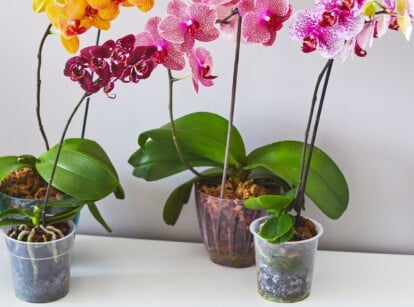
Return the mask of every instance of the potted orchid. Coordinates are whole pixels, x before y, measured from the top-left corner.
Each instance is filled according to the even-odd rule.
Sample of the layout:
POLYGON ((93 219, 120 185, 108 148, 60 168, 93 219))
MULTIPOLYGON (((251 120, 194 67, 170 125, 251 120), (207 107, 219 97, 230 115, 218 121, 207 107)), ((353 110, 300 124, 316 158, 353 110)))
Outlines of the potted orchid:
POLYGON ((114 3, 107 1, 64 1, 33 0, 33 11, 47 14, 50 21, 42 37, 37 55, 38 61, 37 72, 36 112, 39 129, 45 143, 46 151, 37 157, 31 154, 0 156, 0 224, 3 228, 11 262, 16 296, 23 301, 41 303, 53 301, 61 298, 69 292, 70 268, 69 253, 73 245, 77 220, 73 218, 78 216, 81 209, 86 205, 95 219, 107 230, 112 231, 101 215, 95 203, 112 193, 118 198, 124 198, 124 193, 114 166, 103 148, 95 141, 84 138, 83 133, 81 138, 66 138, 66 134, 74 116, 79 109, 89 98, 92 93, 84 93, 67 119, 60 139, 57 145, 50 147, 43 124, 40 110, 41 102, 41 68, 43 48, 47 38, 54 33, 59 33, 61 41, 66 50, 73 54, 79 47, 79 35, 93 27, 100 29, 109 29, 111 21, 117 17, 120 6, 136 6, 144 12, 152 7, 153 1, 127 0, 114 3))
POLYGON ((169 81, 169 112, 170 122, 160 128, 148 130, 139 136, 139 148, 131 157, 129 161, 134 168, 134 175, 149 180, 158 180, 189 169, 196 175, 193 179, 181 185, 171 193, 164 208, 164 221, 173 225, 177 220, 182 207, 188 201, 194 182, 196 187, 196 195, 201 235, 213 261, 225 265, 241 267, 254 264, 253 239, 248 230, 249 223, 261 214, 242 205, 245 199, 265 194, 284 194, 284 198, 296 203, 301 209, 305 192, 310 196, 318 207, 330 217, 338 218, 346 208, 348 200, 348 189, 343 175, 334 162, 322 151, 314 147, 314 138, 309 147, 300 142, 288 141, 277 142, 258 148, 247 156, 243 140, 233 124, 233 119, 236 94, 239 54, 241 41, 271 46, 275 41, 277 33, 292 13, 292 6, 286 1, 277 0, 255 1, 194 1, 190 3, 179 0, 170 0, 167 5, 166 17, 150 17, 143 32, 108 41, 101 45, 84 48, 79 54, 68 61, 64 73, 88 92, 94 92, 102 89, 110 94, 118 80, 138 82, 143 79, 147 79, 157 66, 164 66, 167 70, 169 81), (200 85, 212 86, 214 81, 212 56, 206 48, 196 46, 196 42, 210 42, 216 40, 223 32, 235 34, 236 42, 232 95, 229 121, 213 113, 197 112, 174 120, 173 111, 173 85, 182 78, 174 77, 172 71, 183 70, 187 61, 190 66, 193 85, 197 93, 200 85), (128 72, 119 69, 126 64, 135 63, 128 72), (194 169, 200 166, 210 168, 201 172, 194 169), (136 47, 134 54, 125 52, 136 47))
MULTIPOLYGON (((318 107, 312 103, 312 108, 318 108, 315 123, 317 127, 332 67, 335 57, 340 56, 343 60, 353 53, 361 58, 367 55, 366 47, 372 45, 373 39, 384 35, 387 29, 400 30, 408 40, 411 33, 413 15, 408 1, 353 1, 316 1, 314 8, 299 11, 294 14, 289 31, 291 37, 302 41, 302 52, 309 53, 318 50, 324 58, 329 58, 318 80, 324 79, 324 85, 318 107)), ((246 207, 262 210, 266 209, 269 215, 253 222, 250 227, 251 231, 255 238, 257 277, 259 294, 269 300, 279 302, 293 302, 302 300, 310 294, 312 280, 314 257, 318 239, 323 232, 322 226, 314 220, 312 226, 307 229, 313 234, 307 240, 297 240, 296 231, 292 227, 292 211, 296 212, 295 225, 299 221, 297 217, 302 208, 298 205, 297 198, 288 199, 278 196, 274 196, 270 199, 265 196, 246 201, 246 207)))

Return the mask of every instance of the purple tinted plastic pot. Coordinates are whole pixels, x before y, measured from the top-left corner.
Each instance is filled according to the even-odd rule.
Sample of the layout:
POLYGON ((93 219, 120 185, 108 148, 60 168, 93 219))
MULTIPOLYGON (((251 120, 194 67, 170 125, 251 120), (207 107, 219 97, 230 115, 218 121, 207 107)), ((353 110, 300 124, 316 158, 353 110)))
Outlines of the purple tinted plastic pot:
POLYGON ((251 222, 262 215, 262 211, 248 209, 244 207, 242 199, 224 199, 206 194, 198 189, 198 184, 195 184, 195 191, 197 214, 200 232, 205 246, 209 254, 211 260, 215 263, 226 266, 235 267, 247 267, 253 265, 255 261, 254 250, 253 237, 249 231, 249 226, 251 222))

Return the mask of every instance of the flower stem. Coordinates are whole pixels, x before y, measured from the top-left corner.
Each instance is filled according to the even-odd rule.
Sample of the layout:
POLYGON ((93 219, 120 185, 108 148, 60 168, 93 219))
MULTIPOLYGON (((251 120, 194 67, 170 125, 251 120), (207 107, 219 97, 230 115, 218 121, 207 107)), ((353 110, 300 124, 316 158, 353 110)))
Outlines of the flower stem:
POLYGON ((305 137, 302 154, 301 163, 301 167, 299 181, 295 199, 296 199, 295 208, 297 213, 296 220, 298 224, 302 209, 304 209, 304 197, 305 189, 310 168, 311 161, 315 143, 324 101, 328 85, 333 64, 334 59, 329 59, 319 75, 315 87, 311 107, 305 132, 305 137), (308 149, 308 141, 314 114, 318 94, 321 82, 323 77, 325 77, 321 95, 318 104, 318 108, 312 131, 311 141, 308 149))
POLYGON ((242 17, 241 16, 236 9, 235 11, 238 15, 238 19, 237 30, 235 54, 234 63, 231 98, 229 118, 227 134, 225 153, 223 169, 222 181, 221 185, 220 196, 222 198, 224 197, 225 185, 227 179, 228 165, 229 155, 230 149, 231 137, 233 126, 233 122, 234 116, 236 95, 237 83, 238 72, 240 52, 241 34, 242 17))
POLYGON ((187 169, 193 173, 195 175, 199 177, 204 177, 201 173, 197 172, 185 158, 181 150, 177 137, 177 133, 173 114, 173 86, 174 82, 178 80, 173 77, 170 69, 168 69, 169 89, 169 102, 168 106, 169 112, 169 116, 172 133, 172 139, 178 156, 181 162, 185 165, 187 169))
MULTIPOLYGON (((85 138, 87 120, 88 118, 89 109, 90 99, 92 97, 88 96, 86 102, 85 106, 83 122, 82 127, 81 138, 85 138)), ((100 42, 101 30, 99 29, 98 28, 96 38, 95 45, 98 46, 100 42)), ((92 71, 91 77, 93 81, 93 79, 94 75, 92 71)))
POLYGON ((63 144, 67 131, 74 116, 79 108, 86 98, 90 96, 91 95, 85 92, 73 110, 68 119, 65 126, 61 136, 56 155, 49 180, 48 179, 48 184, 45 197, 43 204, 42 211, 42 225, 46 227, 46 207, 47 205, 50 192, 57 167, 58 162, 61 152, 63 144))
POLYGON ((49 145, 48 141, 43 125, 40 112, 41 98, 41 75, 42 55, 43 49, 46 39, 50 33, 50 29, 51 31, 52 24, 49 24, 46 29, 42 37, 38 50, 37 57, 38 61, 37 68, 37 76, 36 99, 36 113, 39 129, 45 144, 46 148, 46 150, 49 150, 49 145))

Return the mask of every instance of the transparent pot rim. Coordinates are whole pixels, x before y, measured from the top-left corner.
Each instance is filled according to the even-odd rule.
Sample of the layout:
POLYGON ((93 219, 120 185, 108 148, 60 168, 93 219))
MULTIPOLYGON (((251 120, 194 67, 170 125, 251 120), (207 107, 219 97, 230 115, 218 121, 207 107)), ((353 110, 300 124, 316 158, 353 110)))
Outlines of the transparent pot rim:
MULTIPOLYGON (((279 245, 284 244, 289 245, 300 244, 304 244, 313 241, 318 240, 322 235, 324 231, 323 227, 320 223, 313 219, 308 217, 304 217, 307 219, 311 220, 315 225, 317 229, 317 234, 313 237, 305 240, 297 241, 289 241, 281 243, 273 243, 267 242, 270 244, 279 245)), ((269 215, 258 218, 251 223, 249 227, 250 232, 252 233, 255 238, 268 242, 266 240, 259 236, 255 228, 259 228, 256 226, 261 223, 263 221, 269 218, 269 215)))
POLYGON ((11 228, 9 227, 2 227, 2 231, 1 231, 5 239, 16 243, 20 245, 32 245, 43 246, 51 243, 51 242, 55 243, 59 243, 60 242, 68 239, 74 235, 76 231, 76 224, 72 221, 68 221, 67 223, 69 224, 71 228, 71 232, 62 238, 57 239, 52 241, 42 242, 29 242, 21 241, 11 238, 7 235, 7 231, 11 228))

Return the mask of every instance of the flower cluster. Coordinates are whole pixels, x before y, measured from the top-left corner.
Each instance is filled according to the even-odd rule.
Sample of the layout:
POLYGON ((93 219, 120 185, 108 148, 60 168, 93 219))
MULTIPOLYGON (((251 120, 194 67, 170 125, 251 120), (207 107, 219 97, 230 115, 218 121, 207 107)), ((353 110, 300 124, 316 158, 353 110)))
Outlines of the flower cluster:
POLYGON ((62 44, 68 52, 75 53, 79 47, 79 40, 78 35, 82 34, 89 30, 92 26, 99 29, 106 30, 110 29, 110 22, 118 16, 120 6, 130 7, 135 6, 142 11, 146 12, 152 8, 154 4, 154 0, 33 0, 33 9, 37 12, 45 12, 53 26, 60 32, 62 44))
POLYGON ((143 79, 148 78, 156 65, 153 59, 156 49, 155 47, 135 46, 135 35, 128 35, 116 41, 110 40, 99 46, 89 47, 82 49, 81 54, 68 60, 65 67, 64 75, 70 77, 72 81, 77 81, 86 92, 91 94, 96 92, 103 88, 105 93, 111 92, 114 86, 115 81, 120 80, 123 82, 131 82, 136 83, 143 79), (93 83, 93 74, 98 75, 98 80, 93 83))
POLYGON ((365 0, 317 0, 313 8, 302 10, 296 13, 289 30, 291 37, 302 41, 302 51, 306 53, 318 50, 325 58, 332 58, 339 54, 344 59, 353 51, 358 56, 365 56, 367 53, 365 49, 372 44, 373 38, 377 38, 383 35, 388 29, 399 30, 403 33, 408 40, 411 34, 412 28, 412 19, 414 15, 414 2, 411 0, 384 0, 384 3, 374 0, 369 1, 365 0))
MULTIPOLYGON (((213 86, 213 79, 217 77, 212 74, 213 61, 210 52, 203 47, 197 47, 195 42, 210 42, 216 40, 223 33, 235 34, 237 15, 243 19, 241 34, 246 43, 257 43, 270 47, 275 41, 277 32, 282 28, 283 24, 292 14, 292 7, 287 0, 194 0, 189 3, 179 0, 170 0, 167 6, 167 13, 165 17, 151 17, 147 22, 143 32, 136 34, 135 46, 155 49, 151 59, 145 59, 157 65, 161 65, 170 70, 183 70, 187 61, 191 69, 194 89, 198 92, 200 84, 204 86, 213 86)), ((113 82, 107 83, 109 79, 114 80, 119 79, 117 75, 110 78, 106 77, 102 81, 102 76, 98 73, 98 80, 92 82, 90 72, 96 72, 96 62, 100 62, 102 58, 97 58, 93 55, 88 57, 83 56, 86 51, 82 51, 80 56, 69 60, 66 66, 65 75, 70 76, 72 80, 80 82, 83 89, 94 90, 103 87, 108 94, 113 88, 113 82), (110 86, 101 86, 106 83, 110 86), (86 75, 85 70, 89 71, 86 75)))

